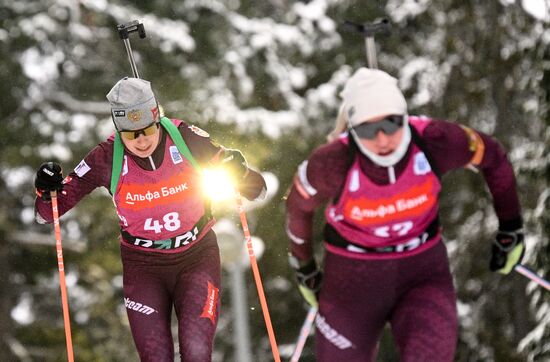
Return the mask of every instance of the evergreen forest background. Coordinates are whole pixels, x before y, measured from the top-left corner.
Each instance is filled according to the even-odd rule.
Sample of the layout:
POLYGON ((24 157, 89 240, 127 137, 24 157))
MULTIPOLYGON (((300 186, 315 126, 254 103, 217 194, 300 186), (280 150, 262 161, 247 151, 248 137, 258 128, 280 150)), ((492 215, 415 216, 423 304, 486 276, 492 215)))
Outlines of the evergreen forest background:
MULTIPOLYGON (((253 234, 264 241, 265 248, 259 264, 281 353, 288 358, 306 313, 287 262, 287 240, 284 229, 284 196, 298 165, 322 142, 333 125, 343 84, 356 68, 367 65, 363 38, 342 28, 346 19, 362 24, 386 17, 391 23, 391 33, 376 37, 379 66, 398 78, 409 103, 410 112, 458 122, 491 134, 504 145, 515 168, 523 211, 528 251, 524 262, 546 278, 550 278, 550 3, 546 0, 517 1, 427 0, 352 1, 322 0, 300 1, 266 0, 105 1, 101 0, 1 0, 0 5, 0 201, 0 361, 62 361, 66 358, 53 229, 34 222, 34 172, 43 160, 57 160, 68 173, 98 143, 114 132, 105 95, 115 82, 132 71, 115 26, 137 19, 145 23, 146 39, 131 38, 140 76, 150 81, 169 117, 184 119, 208 131, 220 144, 241 149, 251 165, 276 177, 279 186, 268 202, 247 213, 253 234)), ((441 202, 442 223, 458 295, 460 329, 456 361, 550 361, 550 295, 517 273, 505 277, 488 271, 489 246, 497 225, 489 194, 481 176, 465 169, 445 176, 441 202)), ((123 304, 116 215, 106 190, 97 190, 61 219, 75 353, 77 361, 138 361, 123 304)), ((251 271, 245 273, 253 361, 273 360, 251 271)), ((225 268, 221 318, 215 344, 214 361, 235 361, 234 331, 229 274, 225 268)), ((385 333, 380 350, 379 361, 398 361, 390 333, 385 333)), ((234 207, 216 209, 217 216, 239 224, 234 207)), ((311 338, 304 349, 302 361, 314 361, 311 338)), ((316 218, 316 240, 320 241, 322 216, 316 218)))

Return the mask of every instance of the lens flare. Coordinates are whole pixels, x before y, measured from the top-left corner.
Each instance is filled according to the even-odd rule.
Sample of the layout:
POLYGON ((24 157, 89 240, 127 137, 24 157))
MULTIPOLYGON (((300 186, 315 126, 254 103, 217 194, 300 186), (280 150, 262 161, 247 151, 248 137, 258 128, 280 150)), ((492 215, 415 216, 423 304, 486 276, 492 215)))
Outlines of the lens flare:
POLYGON ((228 171, 222 168, 212 168, 210 169, 203 169, 203 180, 202 185, 204 194, 213 201, 221 201, 234 198, 235 194, 234 183, 231 176, 228 171))

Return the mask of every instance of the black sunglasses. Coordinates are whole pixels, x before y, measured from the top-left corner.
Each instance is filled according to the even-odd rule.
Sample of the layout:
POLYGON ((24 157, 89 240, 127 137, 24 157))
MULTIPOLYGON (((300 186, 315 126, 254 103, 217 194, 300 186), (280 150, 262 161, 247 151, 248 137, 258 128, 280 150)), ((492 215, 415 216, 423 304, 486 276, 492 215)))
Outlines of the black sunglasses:
POLYGON ((391 135, 395 133, 399 128, 403 126, 404 120, 404 115, 390 115, 383 119, 375 122, 365 122, 359 125, 352 128, 352 129, 359 138, 372 140, 375 139, 378 132, 381 131, 387 135, 391 135))

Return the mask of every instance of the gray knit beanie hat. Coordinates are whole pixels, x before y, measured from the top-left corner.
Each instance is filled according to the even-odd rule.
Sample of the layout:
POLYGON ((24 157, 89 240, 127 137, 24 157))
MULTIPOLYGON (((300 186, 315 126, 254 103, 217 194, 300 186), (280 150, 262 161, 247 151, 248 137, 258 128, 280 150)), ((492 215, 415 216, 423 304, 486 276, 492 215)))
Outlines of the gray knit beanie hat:
POLYGON ((106 96, 111 105, 112 118, 118 131, 131 130, 138 130, 146 127, 154 122, 159 120, 159 112, 157 103, 149 82, 142 79, 125 77, 117 82, 106 96))

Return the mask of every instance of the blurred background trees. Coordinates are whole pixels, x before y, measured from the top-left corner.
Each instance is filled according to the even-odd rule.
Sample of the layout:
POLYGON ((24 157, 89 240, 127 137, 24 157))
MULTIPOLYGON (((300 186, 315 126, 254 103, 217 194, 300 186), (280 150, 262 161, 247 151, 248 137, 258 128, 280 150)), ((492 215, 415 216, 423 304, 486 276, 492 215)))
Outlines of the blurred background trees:
MULTIPOLYGON (((299 1, 195 0, 173 1, 30 0, 0 2, 0 117, 3 133, 0 143, 0 282, 0 360, 5 361, 62 361, 66 356, 52 229, 33 223, 33 179, 35 170, 44 159, 60 161, 67 173, 98 143, 113 131, 105 95, 117 80, 132 73, 115 25, 138 19, 145 24, 147 39, 131 39, 141 77, 150 81, 169 117, 182 118, 207 130, 221 144, 242 149, 252 166, 276 175, 281 186, 269 203, 248 213, 252 233, 263 240, 266 247, 260 265, 277 337, 283 354, 290 352, 306 312, 286 262, 287 240, 284 231, 284 196, 298 164, 320 143, 332 126, 339 103, 338 93, 350 73, 367 63, 363 38, 342 28, 345 19, 364 24, 386 16, 393 27, 390 35, 377 37, 379 67, 399 78, 412 114, 425 114, 470 125, 497 137, 505 146, 516 169, 526 225, 528 251, 525 262, 546 278, 550 276, 550 100, 550 9, 546 0, 516 1, 382 1, 370 2, 325 0, 299 1)), ((445 235, 459 297, 460 335, 457 361, 542 361, 550 358, 550 294, 530 284, 520 275, 501 276, 488 272, 489 243, 497 226, 489 194, 480 176, 462 169, 445 177, 441 209, 445 235)), ((137 361, 123 306, 116 216, 106 190, 98 190, 61 219, 75 351, 78 361, 137 361)), ((267 336, 251 273, 247 273, 251 343, 255 362, 272 360, 267 336)), ((214 360, 235 361, 229 283, 225 273, 224 295, 214 360)), ((379 361, 393 361, 397 358, 388 333, 383 339, 379 361)), ((217 215, 238 222, 233 209, 217 209, 217 215)), ((303 361, 314 361, 311 339, 304 350, 303 361)))

